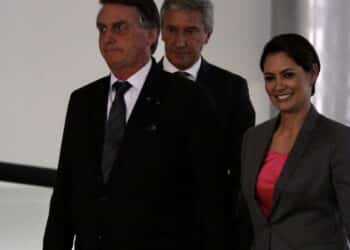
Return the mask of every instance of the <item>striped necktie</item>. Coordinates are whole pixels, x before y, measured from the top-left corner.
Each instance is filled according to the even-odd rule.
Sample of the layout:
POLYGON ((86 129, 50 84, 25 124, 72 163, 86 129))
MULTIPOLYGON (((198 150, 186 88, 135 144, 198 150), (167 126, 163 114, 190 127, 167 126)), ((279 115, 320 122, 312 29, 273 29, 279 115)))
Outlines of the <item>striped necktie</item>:
POLYGON ((102 159, 102 169, 103 179, 105 183, 108 182, 112 168, 117 158, 118 153, 121 145, 124 133, 126 124, 126 105, 124 99, 124 95, 128 89, 132 86, 126 81, 118 81, 113 84, 113 88, 115 91, 115 97, 110 111, 108 120, 106 124, 105 133, 103 152, 102 159))

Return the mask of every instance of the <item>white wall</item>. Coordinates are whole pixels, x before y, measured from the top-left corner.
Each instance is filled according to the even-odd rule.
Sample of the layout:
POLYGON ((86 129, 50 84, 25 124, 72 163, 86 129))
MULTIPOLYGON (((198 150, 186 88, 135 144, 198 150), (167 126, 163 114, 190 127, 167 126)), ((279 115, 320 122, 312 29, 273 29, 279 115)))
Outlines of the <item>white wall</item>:
POLYGON ((0 6, 0 28, 1 32, 0 61, 0 112, 1 116, 0 143, 0 161, 6 161, 54 167, 57 161, 65 113, 70 92, 74 89, 95 78, 107 72, 101 59, 96 45, 97 33, 95 27, 95 17, 98 4, 94 1, 77 0, 73 1, 63 0, 58 1, 32 0, 2 0, 0 6))
MULTIPOLYGON (((99 53, 97 46, 97 32, 95 26, 95 20, 98 4, 94 1, 77 0, 73 1, 63 0, 58 1, 32 0, 2 0, 0 10, 0 28, 1 32, 0 61, 0 112, 1 116, 0 143, 0 161, 5 161, 45 166, 50 167, 56 167, 67 103, 71 91, 109 72, 99 53)), ((204 51, 205 57, 210 61, 230 70, 241 74, 248 79, 253 102, 257 112, 258 123, 268 117, 268 107, 262 87, 262 79, 258 70, 258 58, 264 42, 269 38, 270 30, 270 0, 243 0, 239 1, 215 0, 216 16, 215 30, 210 42, 204 51)), ((159 59, 163 51, 162 42, 155 56, 159 59)), ((156 1, 161 4, 161 0, 156 1)))
POLYGON ((240 74, 248 80, 249 87, 252 101, 256 111, 257 123, 267 120, 270 116, 270 105, 265 93, 262 75, 258 66, 261 52, 266 41, 270 39, 270 32, 271 23, 270 19, 271 9, 271 0, 233 0, 215 0, 215 23, 214 32, 208 45, 204 50, 204 54, 208 60, 229 70, 240 74))
MULTIPOLYGON (((71 91, 103 75, 108 74, 108 70, 100 56, 97 45, 97 32, 95 26, 95 19, 98 7, 97 1, 75 0, 46 1, 42 0, 2 0, 0 4, 0 29, 1 35, 0 58, 0 113, 1 117, 0 142, 0 161, 14 162, 49 167, 56 167, 68 99, 71 91)), ((270 36, 270 0, 215 0, 216 13, 214 34, 203 52, 206 59, 227 69, 243 75, 248 81, 252 99, 257 113, 257 121, 261 122, 269 117, 269 107, 263 88, 263 82, 258 67, 258 60, 263 45, 270 36)), ((41 243, 47 212, 51 189, 0 183, 0 249, 23 250, 41 250, 41 243)), ((163 52, 161 42, 156 56, 158 60, 163 52)), ((157 0, 158 5, 163 1, 157 0)))

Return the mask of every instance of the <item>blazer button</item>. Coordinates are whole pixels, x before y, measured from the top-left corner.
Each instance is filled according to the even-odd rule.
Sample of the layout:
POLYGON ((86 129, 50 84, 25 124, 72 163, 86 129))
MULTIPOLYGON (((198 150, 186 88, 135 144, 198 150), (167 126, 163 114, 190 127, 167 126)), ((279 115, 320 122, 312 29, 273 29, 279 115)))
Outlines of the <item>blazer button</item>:
POLYGON ((156 124, 152 124, 147 127, 147 131, 152 132, 156 132, 158 130, 158 126, 156 124))
POLYGON ((109 200, 108 196, 106 195, 102 195, 104 196, 100 196, 99 199, 101 201, 105 201, 109 200))

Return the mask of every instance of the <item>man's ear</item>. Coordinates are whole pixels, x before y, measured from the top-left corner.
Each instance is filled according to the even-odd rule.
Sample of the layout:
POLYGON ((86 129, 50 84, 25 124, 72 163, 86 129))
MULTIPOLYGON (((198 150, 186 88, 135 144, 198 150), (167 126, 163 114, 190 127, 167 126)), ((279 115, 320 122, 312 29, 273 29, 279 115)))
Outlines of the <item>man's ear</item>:
POLYGON ((205 44, 207 44, 208 43, 211 36, 212 32, 208 32, 205 40, 205 44))
POLYGON ((312 66, 310 73, 311 73, 311 79, 312 85, 315 85, 317 79, 320 71, 320 68, 319 67, 315 62, 312 66))
POLYGON ((148 39, 151 45, 155 43, 158 39, 159 35, 159 31, 157 29, 153 28, 154 29, 149 29, 148 32, 148 39))

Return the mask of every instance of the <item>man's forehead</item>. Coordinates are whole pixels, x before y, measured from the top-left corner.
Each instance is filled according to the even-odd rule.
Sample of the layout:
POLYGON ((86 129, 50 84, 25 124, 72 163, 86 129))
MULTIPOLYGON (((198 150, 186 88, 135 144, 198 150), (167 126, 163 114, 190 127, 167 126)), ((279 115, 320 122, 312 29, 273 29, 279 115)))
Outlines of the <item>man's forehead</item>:
POLYGON ((184 25, 188 26, 189 25, 194 26, 198 26, 203 24, 202 16, 201 12, 197 11, 198 10, 184 9, 180 9, 178 10, 170 10, 164 13, 164 18, 163 20, 166 25, 166 23, 173 24, 184 25))

